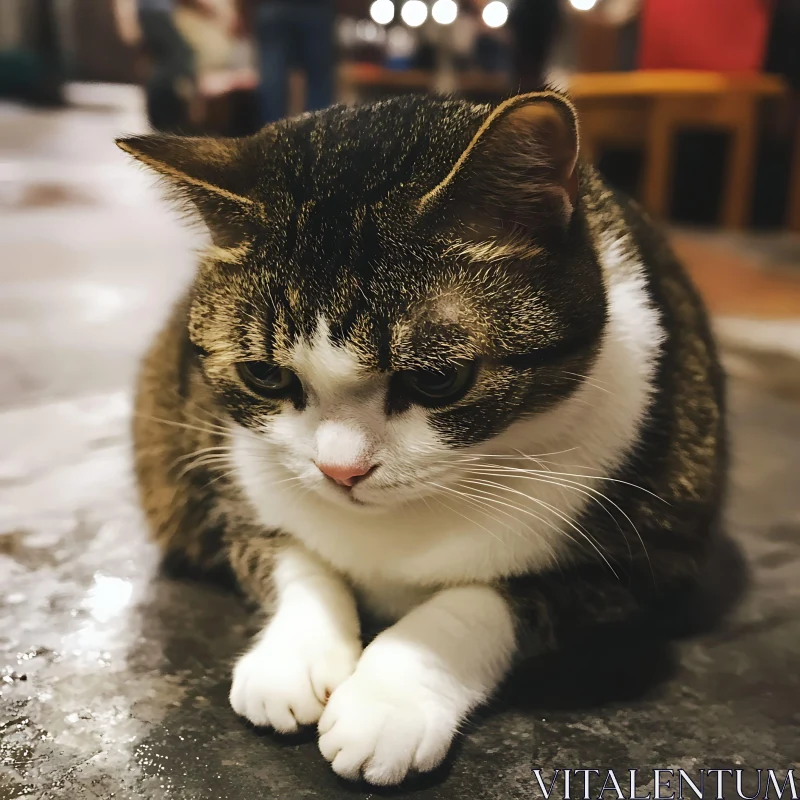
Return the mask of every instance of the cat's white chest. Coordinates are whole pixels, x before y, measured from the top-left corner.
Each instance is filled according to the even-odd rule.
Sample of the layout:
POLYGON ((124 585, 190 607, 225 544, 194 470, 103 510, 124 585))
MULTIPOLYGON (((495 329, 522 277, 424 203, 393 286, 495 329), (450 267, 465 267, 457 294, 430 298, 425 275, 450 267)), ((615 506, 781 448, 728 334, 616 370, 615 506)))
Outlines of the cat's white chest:
POLYGON ((505 515, 484 513, 466 506, 460 510, 436 505, 395 509, 388 513, 374 514, 339 507, 309 493, 296 493, 279 487, 265 491, 263 481, 255 481, 249 487, 247 471, 241 474, 243 486, 263 525, 292 535, 348 579, 367 608, 381 618, 397 618, 442 586, 490 582, 509 575, 537 571, 553 564, 560 547, 558 526, 529 519, 525 509, 505 515))
POLYGON ((606 559, 580 521, 589 502, 605 508, 607 483, 636 442, 640 425, 651 400, 656 359, 663 333, 639 267, 613 239, 602 246, 608 301, 608 322, 602 345, 587 379, 569 397, 547 411, 519 419, 489 443, 471 453, 469 462, 441 442, 421 411, 410 411, 400 419, 387 419, 374 386, 372 406, 358 394, 357 375, 350 356, 327 344, 313 374, 325 376, 332 399, 303 414, 288 412, 271 421, 269 435, 259 436, 234 427, 232 442, 237 478, 261 525, 293 536, 352 583, 365 603, 382 616, 398 616, 429 593, 446 586, 483 583, 554 568, 577 546, 606 559), (316 469, 315 430, 330 416, 374 433, 380 455, 375 458, 390 473, 419 483, 419 497, 372 512, 337 503, 317 489, 322 478, 316 469), (450 464, 448 478, 429 479, 429 464, 417 454, 434 450, 439 446, 440 463, 450 464), (349 398, 350 406, 343 410, 341 397, 349 398))
POLYGON ((355 585, 355 593, 361 607, 368 610, 372 617, 381 623, 387 624, 393 622, 402 617, 410 610, 423 602, 433 594, 433 589, 405 583, 395 583, 383 580, 362 582, 355 585))
POLYGON ((398 619, 442 586, 491 581, 505 575, 534 570, 550 558, 546 549, 532 536, 525 547, 519 533, 513 547, 484 530, 477 536, 467 523, 460 529, 447 520, 418 519, 399 513, 393 520, 382 517, 364 520, 343 519, 335 513, 316 515, 306 507, 299 513, 295 510, 284 516, 282 527, 346 577, 352 584, 360 601, 372 614, 385 621, 398 619))

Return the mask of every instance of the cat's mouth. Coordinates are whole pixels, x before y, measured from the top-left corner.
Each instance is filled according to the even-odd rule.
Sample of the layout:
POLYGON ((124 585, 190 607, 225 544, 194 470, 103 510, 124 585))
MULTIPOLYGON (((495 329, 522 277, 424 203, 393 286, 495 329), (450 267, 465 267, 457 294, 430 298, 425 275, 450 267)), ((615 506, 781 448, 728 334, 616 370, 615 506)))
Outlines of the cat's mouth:
POLYGON ((344 503, 347 507, 358 506, 367 506, 372 504, 356 496, 354 487, 338 485, 331 481, 326 481, 322 484, 318 486, 324 495, 330 499, 334 499, 339 504, 344 503))
POLYGON ((378 509, 394 505, 394 501, 407 500, 409 491, 413 491, 415 484, 408 481, 401 481, 396 483, 375 485, 370 484, 358 485, 352 488, 327 484, 324 492, 330 499, 334 499, 339 505, 344 504, 349 508, 372 509, 378 509))

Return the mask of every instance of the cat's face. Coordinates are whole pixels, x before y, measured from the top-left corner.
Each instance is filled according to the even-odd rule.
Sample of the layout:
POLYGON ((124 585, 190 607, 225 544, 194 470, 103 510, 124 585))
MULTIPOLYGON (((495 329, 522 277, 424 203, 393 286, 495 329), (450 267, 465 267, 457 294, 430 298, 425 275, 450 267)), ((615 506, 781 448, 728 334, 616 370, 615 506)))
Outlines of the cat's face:
MULTIPOLYGON (((225 166, 230 176, 224 196, 192 198, 205 212, 223 248, 213 249, 196 280, 189 335, 201 354, 204 376, 242 431, 238 440, 289 480, 350 506, 382 507, 427 494, 458 477, 457 453, 513 450, 515 423, 551 412, 578 388, 599 347, 605 319, 604 287, 578 212, 574 213, 574 155, 556 152, 564 110, 549 103, 523 103, 493 112, 459 104, 408 102, 356 111, 335 110, 297 121, 242 145, 238 157, 257 178, 247 182, 240 163, 225 166), (395 122, 395 138, 387 140, 387 117, 395 122), (439 148, 420 147, 419 137, 426 137, 439 148)), ((196 181, 187 192, 222 182, 194 169, 196 181)))

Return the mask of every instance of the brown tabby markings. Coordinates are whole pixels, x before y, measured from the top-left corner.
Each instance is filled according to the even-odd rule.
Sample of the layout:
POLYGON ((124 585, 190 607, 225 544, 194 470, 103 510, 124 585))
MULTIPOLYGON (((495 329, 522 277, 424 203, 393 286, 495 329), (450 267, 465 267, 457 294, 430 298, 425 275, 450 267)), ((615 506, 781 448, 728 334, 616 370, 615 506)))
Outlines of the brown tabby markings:
MULTIPOLYGON (((146 358, 137 394, 134 430, 137 472, 142 500, 153 530, 169 561, 202 573, 230 565, 241 586, 260 603, 270 598, 272 559, 285 537, 260 528, 230 474, 224 452, 204 449, 223 446, 231 420, 253 427, 278 407, 247 392, 234 373, 235 362, 254 359, 286 360, 299 333, 304 333, 319 308, 346 332, 346 340, 368 367, 385 369, 433 363, 435 359, 484 359, 475 395, 439 416, 446 431, 449 414, 471 413, 477 422, 510 398, 522 397, 526 415, 551 407, 577 387, 568 374, 586 374, 597 352, 604 321, 600 312, 585 341, 560 362, 519 367, 514 359, 559 344, 573 325, 553 299, 518 281, 512 264, 544 257, 548 248, 534 237, 522 242, 490 229, 480 211, 459 234, 442 240, 441 231, 430 229, 426 253, 436 264, 423 288, 411 283, 412 274, 398 270, 391 285, 374 284, 372 272, 341 271, 341 279, 317 295, 290 273, 296 252, 276 259, 295 209, 296 247, 317 259, 312 240, 319 215, 312 199, 294 204, 266 181, 253 188, 243 176, 235 177, 239 192, 217 185, 213 177, 233 169, 228 143, 200 144, 200 164, 188 150, 170 153, 170 142, 162 143, 170 163, 160 160, 140 140, 120 146, 171 179, 206 215, 217 242, 204 258, 190 296, 180 303, 146 358), (495 331, 494 317, 513 301, 521 323, 518 330, 495 331), (375 313, 385 316, 389 324, 388 365, 382 362, 375 313), (274 204, 253 198, 262 188, 274 204)), ((512 578, 502 583, 537 651, 572 639, 592 625, 630 620, 649 607, 664 608, 696 583, 710 536, 717 523, 724 486, 726 450, 722 378, 702 304, 667 245, 638 208, 616 198, 591 168, 581 167, 576 212, 595 251, 612 240, 644 264, 648 287, 667 334, 658 368, 657 391, 637 449, 603 490, 634 522, 649 552, 626 526, 621 530, 602 510, 590 505, 580 522, 626 578, 619 581, 577 549, 570 581, 561 573, 512 578)), ((390 224, 406 225, 392 198, 422 197, 417 212, 421 218, 457 185, 476 148, 508 106, 491 110, 454 103, 436 106, 436 121, 419 129, 446 157, 424 163, 378 201, 353 205, 348 234, 356 243, 376 227, 390 239, 390 224), (439 163, 456 165, 443 175, 439 163)), ((307 126, 326 125, 327 116, 284 123, 262 135, 279 148, 295 129, 315 142, 307 126)), ((586 280, 589 295, 601 292, 589 262, 576 283, 586 280)), ((337 152, 314 152, 315 163, 336 162, 337 152)), ((378 105, 370 112, 377 117, 394 107, 378 105)), ((564 98, 548 93, 555 102, 571 110, 564 98)))

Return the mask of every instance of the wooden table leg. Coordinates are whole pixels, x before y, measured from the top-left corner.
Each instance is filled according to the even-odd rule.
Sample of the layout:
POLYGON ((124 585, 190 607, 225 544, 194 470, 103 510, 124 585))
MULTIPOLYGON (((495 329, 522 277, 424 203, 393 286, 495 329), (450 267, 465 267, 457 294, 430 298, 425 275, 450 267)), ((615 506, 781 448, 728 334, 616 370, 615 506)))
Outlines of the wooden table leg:
POLYGON ((645 162, 642 180, 641 196, 644 206, 655 219, 664 219, 668 216, 671 198, 672 152, 675 129, 673 123, 669 99, 657 99, 652 104, 645 148, 645 162))
POLYGON ((786 225, 789 230, 795 232, 800 233, 800 115, 798 115, 793 132, 794 142, 792 161, 789 183, 787 201, 787 208, 786 225))
POLYGON ((732 140, 727 161, 722 210, 722 225, 727 228, 741 228, 746 226, 750 219, 750 211, 754 185, 757 135, 756 103, 755 98, 747 98, 741 97, 740 110, 732 132, 732 140))

